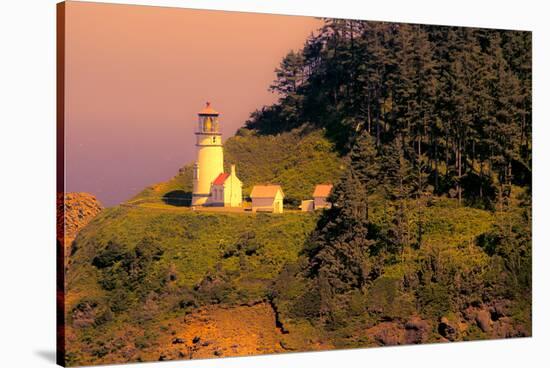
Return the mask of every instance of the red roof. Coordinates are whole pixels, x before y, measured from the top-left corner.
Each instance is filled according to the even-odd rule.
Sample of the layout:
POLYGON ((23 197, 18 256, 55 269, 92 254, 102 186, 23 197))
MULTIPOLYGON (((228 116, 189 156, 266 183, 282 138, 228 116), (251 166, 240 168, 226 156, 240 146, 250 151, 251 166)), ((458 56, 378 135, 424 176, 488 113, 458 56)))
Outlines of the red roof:
POLYGON ((211 107, 210 102, 206 102, 206 106, 200 111, 197 113, 200 115, 219 115, 219 112, 218 112, 211 107))
POLYGON ((312 196, 315 197, 327 197, 329 196, 331 191, 332 191, 333 185, 331 184, 318 184, 320 185, 316 185, 312 196))
POLYGON ((217 178, 213 181, 213 185, 223 185, 225 181, 230 175, 229 173, 220 173, 217 178))

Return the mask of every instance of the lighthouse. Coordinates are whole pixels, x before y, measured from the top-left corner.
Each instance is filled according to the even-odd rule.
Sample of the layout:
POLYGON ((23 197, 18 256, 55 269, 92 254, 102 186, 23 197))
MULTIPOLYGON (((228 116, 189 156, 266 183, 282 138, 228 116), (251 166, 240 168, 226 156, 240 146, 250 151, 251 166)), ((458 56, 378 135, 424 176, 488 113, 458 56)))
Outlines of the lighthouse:
POLYGON ((194 165, 193 176, 193 184, 192 205, 205 205, 210 196, 212 183, 224 171, 223 162, 223 150, 221 138, 221 134, 219 131, 219 120, 218 122, 219 113, 211 107, 208 101, 205 106, 198 114, 198 128, 195 133, 196 137, 197 160, 194 165))

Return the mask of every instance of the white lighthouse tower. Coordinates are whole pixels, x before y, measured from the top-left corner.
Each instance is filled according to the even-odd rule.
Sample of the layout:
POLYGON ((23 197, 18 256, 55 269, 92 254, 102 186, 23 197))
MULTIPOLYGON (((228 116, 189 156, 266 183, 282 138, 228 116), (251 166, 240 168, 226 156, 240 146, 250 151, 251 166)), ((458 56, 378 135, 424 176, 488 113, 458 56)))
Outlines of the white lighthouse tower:
POLYGON ((194 166, 193 177, 193 184, 192 205, 205 205, 210 196, 212 184, 219 175, 224 172, 223 161, 223 151, 218 119, 219 113, 212 108, 207 101, 206 107, 198 113, 198 129, 195 133, 196 137, 197 156, 197 160, 194 166))

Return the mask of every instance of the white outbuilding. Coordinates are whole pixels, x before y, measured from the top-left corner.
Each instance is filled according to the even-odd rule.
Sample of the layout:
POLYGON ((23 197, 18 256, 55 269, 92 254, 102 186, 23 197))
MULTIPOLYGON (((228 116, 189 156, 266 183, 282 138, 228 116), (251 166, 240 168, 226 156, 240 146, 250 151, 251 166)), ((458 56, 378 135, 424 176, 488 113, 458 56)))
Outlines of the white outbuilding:
POLYGON ((333 188, 333 184, 320 184, 316 186, 312 195, 314 204, 313 205, 314 209, 323 209, 331 207, 331 203, 327 201, 328 198, 333 188))
POLYGON ((252 212, 262 211, 276 213, 283 213, 283 204, 284 194, 280 185, 255 185, 252 189, 250 196, 252 200, 252 212))
POLYGON ((242 183, 236 175, 235 165, 231 165, 231 169, 230 173, 220 173, 212 183, 211 188, 211 193, 206 204, 211 206, 234 207, 241 207, 242 203, 242 183))

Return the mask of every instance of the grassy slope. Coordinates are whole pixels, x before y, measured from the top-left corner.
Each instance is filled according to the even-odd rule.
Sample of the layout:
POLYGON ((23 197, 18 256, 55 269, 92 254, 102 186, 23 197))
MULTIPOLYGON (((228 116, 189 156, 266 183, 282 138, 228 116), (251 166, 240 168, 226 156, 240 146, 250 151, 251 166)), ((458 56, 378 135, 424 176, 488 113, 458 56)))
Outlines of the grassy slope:
MULTIPOLYGON (((338 179, 343 168, 342 161, 334 151, 333 144, 325 138, 322 131, 308 131, 304 128, 280 134, 276 136, 264 136, 256 135, 245 129, 241 129, 241 134, 230 138, 224 143, 224 157, 227 171, 230 164, 234 162, 237 166, 237 174, 243 182, 243 195, 248 196, 253 184, 270 183, 282 185, 286 197, 295 203, 300 200, 310 198, 315 185, 319 183, 334 182, 338 179)), ((191 166, 187 165, 181 169, 179 174, 167 182, 157 184, 147 188, 131 200, 134 201, 159 201, 162 196, 172 191, 179 190, 189 193, 192 189, 192 177, 191 166)))
POLYGON ((263 286, 262 280, 269 280, 275 277, 285 263, 295 261, 307 234, 311 231, 315 224, 316 214, 286 214, 281 216, 221 213, 196 213, 186 209, 168 210, 134 207, 114 207, 106 210, 78 235, 77 250, 72 257, 68 275, 69 290, 74 293, 95 290, 97 294, 102 294, 97 285, 98 270, 90 264, 93 259, 107 244, 110 239, 130 250, 144 237, 154 237, 165 253, 155 267, 164 268, 174 265, 177 274, 176 285, 191 287, 199 282, 209 272, 214 272, 218 263, 226 271, 240 271, 236 279, 240 280, 257 281, 263 286), (226 249, 235 245, 243 234, 250 232, 255 233, 255 242, 261 245, 256 254, 246 257, 247 265, 245 272, 239 266, 239 256, 223 258, 226 249))
MULTIPOLYGON (((430 206, 423 206, 421 220, 423 224, 422 246, 420 250, 413 252, 405 252, 407 266, 418 264, 428 254, 437 253, 444 261, 449 262, 448 267, 454 266, 468 269, 476 267, 485 267, 489 261, 489 256, 480 248, 475 245, 477 236, 489 231, 494 221, 494 216, 491 212, 474 208, 457 206, 456 200, 445 198, 436 198, 430 206)), ((415 242, 417 235, 417 229, 416 224, 419 219, 415 209, 415 202, 411 201, 408 205, 409 211, 409 218, 411 237, 411 242, 415 242)), ((404 271, 401 263, 386 269, 386 275, 399 278, 403 276, 404 271)), ((374 207, 373 222, 381 222, 381 218, 384 216, 382 203, 378 202, 374 207)))
MULTIPOLYGON (((163 323, 186 314, 187 309, 181 307, 180 303, 187 290, 207 279, 207 275, 223 275, 225 282, 220 292, 215 290, 210 293, 224 296, 223 303, 236 304, 258 301, 266 298, 270 283, 279 273, 284 264, 295 261, 306 237, 316 224, 317 215, 307 213, 288 213, 284 215, 217 213, 197 213, 183 207, 171 210, 134 207, 117 207, 107 209, 94 219, 78 236, 74 253, 69 267, 66 306, 68 322, 68 353, 70 363, 86 364, 90 363, 124 362, 123 351, 127 346, 138 346, 138 350, 148 351, 145 347, 139 348, 143 342, 148 346, 164 335, 158 330, 163 323), (160 288, 151 288, 143 299, 132 294, 125 303, 129 305, 128 310, 115 312, 108 321, 82 328, 73 328, 74 312, 78 306, 91 300, 98 305, 97 310, 113 309, 117 296, 128 291, 126 287, 119 286, 110 292, 100 285, 101 276, 112 271, 98 270, 92 263, 94 258, 103 251, 109 241, 114 241, 130 252, 143 237, 154 237, 164 252, 147 273, 168 280, 168 274, 175 275, 174 280, 167 282, 160 288), (254 233, 254 243, 260 245, 253 254, 246 255, 243 251, 227 257, 228 249, 234 248, 243 235, 254 233), (131 339, 120 337, 128 333, 136 337, 131 339)), ((156 359, 148 354, 142 355, 147 359, 156 359)), ((210 292, 200 291, 202 297, 210 292)))
MULTIPOLYGON (((258 215, 223 213, 197 213, 185 208, 168 209, 164 208, 117 207, 105 210, 80 233, 77 239, 77 250, 72 257, 68 275, 69 289, 67 310, 70 322, 73 309, 81 301, 92 297, 104 304, 110 304, 111 292, 105 291, 98 283, 101 273, 90 262, 106 245, 109 240, 113 240, 130 250, 145 236, 157 238, 164 253, 154 268, 162 273, 173 266, 177 275, 174 281, 155 291, 159 298, 153 300, 140 300, 128 311, 116 313, 112 321, 95 327, 71 329, 74 339, 69 348, 77 362, 94 362, 125 361, 115 343, 121 330, 134 332, 138 346, 141 340, 162 341, 164 334, 161 326, 187 312, 177 307, 182 289, 196 285, 208 275, 224 274, 232 291, 225 303, 238 304, 256 301, 266 297, 271 282, 276 279, 285 264, 296 262, 307 236, 316 224, 317 216, 313 214, 258 215), (261 246, 255 254, 224 257, 224 253, 237 244, 243 235, 252 231, 255 235, 254 241, 261 246), (106 356, 96 356, 105 343, 111 350, 106 356), (154 331, 150 337, 147 331, 154 331)), ((447 266, 465 272, 473 268, 487 266, 488 258, 477 246, 471 246, 471 241, 490 227, 494 217, 488 212, 465 207, 457 208, 455 201, 440 199, 432 206, 427 208, 424 217, 426 230, 424 251, 409 254, 405 267, 411 267, 420 262, 427 252, 438 252, 447 266)), ((283 344, 294 349, 307 350, 312 348, 310 341, 321 338, 318 329, 304 321, 293 321, 287 314, 288 303, 282 302, 278 306, 283 321, 291 333, 282 338, 283 344)), ((399 263, 386 269, 388 277, 400 277, 406 271, 399 263)), ((383 216, 383 208, 376 206, 372 217, 383 216)))
MULTIPOLYGON (((436 254, 446 273, 465 274, 478 273, 490 266, 490 257, 475 244, 476 237, 489 231, 494 221, 494 215, 488 211, 467 207, 458 207, 455 199, 435 198, 430 206, 423 206, 422 219, 424 225, 422 247, 417 250, 405 248, 402 262, 397 255, 394 264, 385 266, 383 276, 377 280, 402 280, 408 274, 415 274, 429 258, 436 254)), ((316 327, 295 314, 296 306, 302 304, 302 296, 308 288, 307 283, 295 278, 282 276, 278 282, 285 283, 276 301, 280 314, 280 319, 291 333, 284 337, 286 345, 297 350, 308 350, 308 340, 316 336, 316 327)), ((365 340, 365 325, 380 323, 363 313, 356 317, 350 316, 344 317, 349 325, 323 338, 341 348, 376 346, 375 342, 365 340)), ((384 316, 388 318, 409 318, 411 314, 418 313, 413 295, 405 294, 387 304, 385 294, 371 294, 367 293, 369 297, 366 302, 384 310, 384 316)), ((372 207, 371 220, 375 223, 381 223, 386 210, 381 202, 375 195, 371 200, 372 207)), ((411 210, 409 219, 412 242, 415 237, 415 225, 417 218, 411 210)), ((414 200, 407 205, 413 210, 414 200)))

